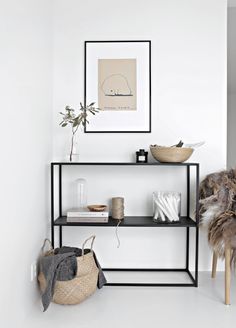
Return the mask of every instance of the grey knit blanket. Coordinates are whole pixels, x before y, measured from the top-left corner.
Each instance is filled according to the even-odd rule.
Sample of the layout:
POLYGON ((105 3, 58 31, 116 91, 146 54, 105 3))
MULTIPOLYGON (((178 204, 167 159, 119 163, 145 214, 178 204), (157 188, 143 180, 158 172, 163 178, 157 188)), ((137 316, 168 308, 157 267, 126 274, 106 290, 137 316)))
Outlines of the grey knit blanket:
MULTIPOLYGON (((55 284, 57 280, 61 281, 65 281, 73 279, 76 275, 77 271, 77 261, 75 257, 82 256, 82 249, 73 247, 64 246, 64 247, 54 249, 54 254, 46 256, 42 256, 40 260, 40 269, 43 273, 45 277, 46 281, 46 288, 42 295, 42 303, 45 312, 49 306, 53 296, 55 284)), ((95 262, 99 270, 98 279, 97 285, 99 289, 107 282, 103 272, 100 265, 94 252, 93 253, 95 262)), ((85 249, 84 254, 90 253, 90 249, 85 249)))

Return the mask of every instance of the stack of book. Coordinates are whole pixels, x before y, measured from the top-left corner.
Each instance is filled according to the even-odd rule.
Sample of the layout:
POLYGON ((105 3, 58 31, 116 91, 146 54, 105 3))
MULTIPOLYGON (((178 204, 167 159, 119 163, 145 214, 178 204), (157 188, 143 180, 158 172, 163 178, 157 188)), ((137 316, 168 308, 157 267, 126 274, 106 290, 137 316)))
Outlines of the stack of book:
POLYGON ((88 223, 104 223, 108 222, 109 214, 110 213, 106 210, 107 211, 97 212, 92 212, 85 208, 86 209, 72 209, 67 212, 67 222, 75 222, 88 223))

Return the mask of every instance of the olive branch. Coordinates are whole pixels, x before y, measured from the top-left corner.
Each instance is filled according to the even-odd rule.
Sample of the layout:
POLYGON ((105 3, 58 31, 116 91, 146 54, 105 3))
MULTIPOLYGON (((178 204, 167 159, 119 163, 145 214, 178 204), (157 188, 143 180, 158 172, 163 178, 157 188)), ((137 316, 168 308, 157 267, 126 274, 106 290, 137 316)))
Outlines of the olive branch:
POLYGON ((99 108, 94 107, 95 103, 96 102, 92 102, 91 104, 87 106, 80 103, 79 113, 76 114, 76 110, 67 105, 65 108, 65 112, 60 112, 60 113, 63 117, 61 122, 58 124, 62 127, 67 127, 65 126, 70 125, 71 126, 72 134, 71 142, 70 155, 70 161, 72 161, 72 157, 74 144, 74 138, 77 131, 80 126, 82 126, 85 128, 86 124, 89 124, 88 117, 89 114, 95 115, 99 112, 99 108))

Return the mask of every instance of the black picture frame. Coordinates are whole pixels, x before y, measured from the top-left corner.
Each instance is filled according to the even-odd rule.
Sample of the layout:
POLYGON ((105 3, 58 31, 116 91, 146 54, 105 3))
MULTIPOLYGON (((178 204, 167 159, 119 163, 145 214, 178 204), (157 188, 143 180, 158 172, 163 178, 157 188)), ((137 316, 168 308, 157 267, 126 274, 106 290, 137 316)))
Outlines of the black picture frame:
POLYGON ((115 130, 89 130, 86 123, 84 128, 84 132, 87 133, 151 133, 151 122, 152 124, 151 115, 151 40, 106 40, 102 41, 84 41, 84 103, 85 105, 91 101, 94 101, 94 99, 87 99, 88 89, 87 83, 88 79, 87 75, 88 71, 87 67, 88 63, 87 57, 89 44, 102 44, 102 43, 106 44, 117 43, 115 44, 128 43, 146 43, 148 48, 148 62, 147 66, 148 72, 148 97, 149 95, 148 103, 148 107, 150 107, 146 109, 149 117, 148 116, 148 121, 147 128, 144 130, 121 130, 123 131, 115 130))

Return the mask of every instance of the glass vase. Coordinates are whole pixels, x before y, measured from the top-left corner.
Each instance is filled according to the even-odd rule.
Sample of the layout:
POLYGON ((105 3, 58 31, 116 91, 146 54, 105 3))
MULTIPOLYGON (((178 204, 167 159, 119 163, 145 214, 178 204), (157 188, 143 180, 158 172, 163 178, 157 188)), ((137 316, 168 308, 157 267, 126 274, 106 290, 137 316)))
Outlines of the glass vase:
POLYGON ((69 161, 72 162, 78 162, 79 160, 78 139, 77 134, 75 134, 70 137, 70 144, 69 161))
POLYGON ((87 183, 86 179, 82 178, 80 178, 76 180, 76 207, 79 209, 83 209, 87 207, 87 192, 88 188, 87 187, 87 183))

